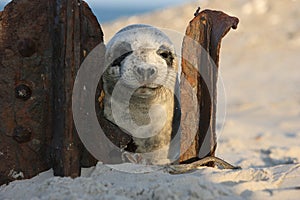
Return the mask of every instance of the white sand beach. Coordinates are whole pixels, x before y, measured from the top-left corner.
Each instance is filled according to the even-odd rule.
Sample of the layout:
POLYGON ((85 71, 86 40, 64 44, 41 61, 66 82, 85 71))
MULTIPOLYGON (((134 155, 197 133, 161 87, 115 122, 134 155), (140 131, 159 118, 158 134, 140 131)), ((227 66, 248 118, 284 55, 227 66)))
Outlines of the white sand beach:
MULTIPOLYGON (((183 34, 197 7, 221 10, 240 19, 238 30, 232 30, 223 40, 221 50, 220 68, 225 90, 226 102, 226 113, 224 127, 218 123, 218 139, 217 156, 237 166, 241 166, 242 170, 224 170, 204 167, 190 173, 177 175, 170 175, 157 166, 142 166, 131 164, 125 164, 114 167, 122 170, 113 169, 101 163, 94 167, 82 170, 82 177, 74 179, 68 178, 53 177, 51 170, 29 180, 15 181, 6 186, 0 186, 0 199, 120 199, 242 199, 300 199, 300 56, 300 0, 229 0, 225 1, 215 0, 209 0, 166 9, 145 15, 121 19, 109 24, 102 24, 106 42, 115 33, 121 28, 129 24, 142 23, 178 31, 183 34), (128 170, 135 173, 123 172, 128 170)), ((225 102, 223 97, 219 102, 225 102)))

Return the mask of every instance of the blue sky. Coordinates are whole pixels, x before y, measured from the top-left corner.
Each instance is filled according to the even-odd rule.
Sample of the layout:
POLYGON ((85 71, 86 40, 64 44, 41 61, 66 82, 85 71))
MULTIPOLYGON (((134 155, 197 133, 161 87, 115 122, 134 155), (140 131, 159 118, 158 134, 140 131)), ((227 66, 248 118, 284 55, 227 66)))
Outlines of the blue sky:
POLYGON ((4 5, 8 3, 9 2, 11 1, 9 0, 0 0, 0 10, 3 10, 4 5))
MULTIPOLYGON (((100 22, 105 22, 116 19, 123 16, 129 16, 143 13, 152 11, 154 10, 163 8, 180 4, 191 1, 198 1, 196 0, 150 0, 146 1, 140 0, 109 0, 111 1, 105 0, 86 0, 90 6, 100 22)), ((0 10, 3 10, 4 5, 11 1, 9 0, 0 0, 0 10)))

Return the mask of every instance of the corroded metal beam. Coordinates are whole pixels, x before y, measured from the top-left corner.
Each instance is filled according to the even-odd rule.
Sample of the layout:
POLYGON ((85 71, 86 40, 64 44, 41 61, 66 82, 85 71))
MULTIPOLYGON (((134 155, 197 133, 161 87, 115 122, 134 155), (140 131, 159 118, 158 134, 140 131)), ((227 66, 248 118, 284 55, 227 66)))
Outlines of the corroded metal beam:
POLYGON ((181 101, 182 117, 181 124, 182 130, 181 149, 184 153, 180 159, 180 163, 188 163, 207 156, 213 156, 217 145, 216 136, 216 116, 217 94, 217 85, 219 62, 219 57, 221 42, 222 38, 226 35, 231 28, 236 29, 239 21, 237 17, 232 17, 220 11, 204 10, 199 13, 199 8, 190 22, 187 28, 182 47, 182 66, 183 80, 181 83, 181 101), (191 93, 197 93, 197 100, 199 107, 199 111, 192 110, 191 103, 193 101, 191 93), (188 85, 191 87, 193 91, 187 92, 188 85), (189 141, 194 141, 189 147, 189 141), (192 134, 196 132, 195 136, 192 134))
POLYGON ((103 41, 102 31, 95 17, 86 3, 76 0, 66 0, 54 1, 46 0, 34 1, 20 0, 10 2, 0 14, 0 127, 0 184, 17 179, 28 178, 53 167, 56 175, 76 177, 80 174, 80 166, 90 165, 91 160, 81 154, 85 151, 77 136, 73 123, 71 108, 72 87, 78 69, 85 56, 98 44, 103 41))

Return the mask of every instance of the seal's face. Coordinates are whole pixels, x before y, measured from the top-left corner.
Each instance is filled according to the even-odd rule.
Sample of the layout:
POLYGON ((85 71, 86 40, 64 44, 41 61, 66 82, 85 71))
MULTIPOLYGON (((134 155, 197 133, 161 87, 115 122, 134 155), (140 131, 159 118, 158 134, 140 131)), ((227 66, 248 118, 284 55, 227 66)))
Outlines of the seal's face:
POLYGON ((106 79, 110 79, 115 85, 119 80, 127 89, 134 89, 135 91, 133 95, 145 98, 154 95, 157 91, 163 87, 173 87, 176 79, 176 74, 175 51, 173 45, 166 35, 157 29, 149 26, 141 25, 134 25, 125 28, 118 32, 107 45, 106 60, 106 66, 108 67, 106 75, 106 79))

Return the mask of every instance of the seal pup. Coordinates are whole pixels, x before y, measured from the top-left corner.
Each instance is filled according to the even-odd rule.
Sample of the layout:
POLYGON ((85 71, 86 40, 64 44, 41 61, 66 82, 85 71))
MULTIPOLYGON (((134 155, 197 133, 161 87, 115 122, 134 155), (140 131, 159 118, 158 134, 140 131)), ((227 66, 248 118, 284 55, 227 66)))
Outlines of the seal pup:
POLYGON ((150 164, 166 164, 170 163, 169 155, 170 151, 170 145, 172 134, 172 126, 174 114, 174 108, 176 107, 175 96, 175 89, 178 83, 176 58, 175 49, 170 39, 161 31, 149 25, 131 25, 122 29, 114 35, 107 45, 105 57, 105 65, 106 69, 102 78, 103 82, 104 100, 104 117, 116 125, 128 134, 132 136, 133 142, 136 147, 135 153, 138 153, 143 163, 150 164))

